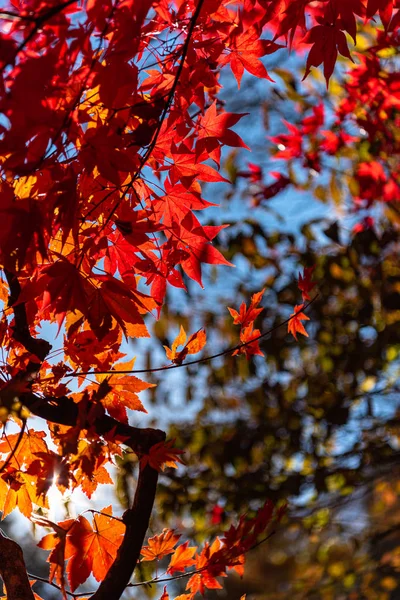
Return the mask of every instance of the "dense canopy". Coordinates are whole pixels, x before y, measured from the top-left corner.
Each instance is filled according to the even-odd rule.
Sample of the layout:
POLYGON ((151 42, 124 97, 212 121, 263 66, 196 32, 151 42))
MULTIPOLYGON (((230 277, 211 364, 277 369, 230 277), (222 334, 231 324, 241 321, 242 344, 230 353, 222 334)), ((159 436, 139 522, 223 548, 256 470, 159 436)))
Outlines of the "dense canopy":
POLYGON ((229 598, 255 593, 261 598, 394 598, 399 589, 398 492, 398 393, 400 305, 399 235, 400 147, 399 3, 395 0, 65 0, 11 0, 0 9, 0 265, 1 269, 0 504, 3 519, 17 512, 32 523, 50 568, 43 577, 28 573, 19 545, 0 535, 1 573, 9 600, 33 599, 32 584, 42 597, 129 598, 131 585, 157 591, 157 598, 189 600, 222 588, 226 574, 229 598), (57 488, 69 502, 63 519, 53 518, 52 503, 57 488), (92 502, 90 512, 72 509, 81 491, 92 502))

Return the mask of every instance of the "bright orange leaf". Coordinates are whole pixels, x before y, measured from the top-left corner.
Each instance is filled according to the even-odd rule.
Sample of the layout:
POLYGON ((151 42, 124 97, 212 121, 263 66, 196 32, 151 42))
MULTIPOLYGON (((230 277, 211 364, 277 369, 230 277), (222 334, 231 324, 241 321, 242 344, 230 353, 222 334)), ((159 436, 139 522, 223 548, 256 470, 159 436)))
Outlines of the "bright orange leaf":
POLYGON ((38 545, 43 548, 52 551, 48 559, 51 565, 55 565, 59 569, 63 568, 64 560, 68 560, 66 571, 72 592, 92 574, 97 581, 102 581, 115 558, 125 531, 125 525, 119 520, 105 515, 112 515, 112 506, 103 509, 104 514, 95 514, 93 518, 93 525, 82 515, 75 520, 70 520, 57 524, 55 534, 49 534, 42 539, 38 545))
POLYGON ((308 338, 308 335, 302 323, 302 321, 306 320, 310 320, 308 316, 301 312, 305 304, 296 305, 289 321, 288 326, 288 332, 292 334, 297 342, 297 333, 300 333, 308 338))
POLYGON ((203 349, 206 343, 206 333, 202 328, 190 336, 186 343, 187 336, 184 329, 181 325, 179 333, 172 344, 171 349, 165 345, 164 347, 166 351, 167 358, 175 364, 182 364, 187 355, 199 353, 203 349), (178 352, 177 349, 180 345, 185 347, 178 352))
POLYGON ((174 552, 173 548, 181 537, 181 535, 174 532, 174 530, 168 529, 164 529, 160 535, 156 535, 148 539, 148 545, 142 547, 141 553, 143 557, 141 561, 146 561, 159 560, 165 556, 174 552))
POLYGON ((184 464, 184 462, 179 455, 184 454, 184 451, 173 447, 173 445, 175 440, 170 440, 166 442, 160 442, 154 445, 150 449, 149 454, 145 454, 141 459, 141 464, 142 468, 148 464, 154 469, 162 472, 166 467, 177 468, 178 463, 184 464))
POLYGON ((177 572, 183 572, 187 568, 194 565, 196 562, 193 558, 196 552, 197 548, 189 546, 189 542, 185 542, 185 543, 178 546, 172 556, 167 570, 167 574, 173 575, 177 572))

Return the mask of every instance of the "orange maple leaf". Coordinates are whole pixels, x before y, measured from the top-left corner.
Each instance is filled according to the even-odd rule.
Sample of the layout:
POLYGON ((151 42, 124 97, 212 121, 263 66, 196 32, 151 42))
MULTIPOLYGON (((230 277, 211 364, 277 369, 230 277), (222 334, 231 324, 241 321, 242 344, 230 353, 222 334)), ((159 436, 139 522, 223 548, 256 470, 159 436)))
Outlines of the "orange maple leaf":
POLYGON ((143 469, 148 463, 154 470, 163 471, 166 467, 177 468, 178 463, 184 464, 184 461, 178 456, 184 453, 184 451, 173 447, 175 440, 171 440, 164 442, 160 442, 152 446, 148 454, 143 455, 140 462, 143 469))
POLYGON ((181 535, 176 533, 171 529, 164 529, 160 535, 156 535, 148 539, 148 545, 142 547, 141 553, 143 556, 142 561, 146 561, 159 560, 165 556, 174 552, 173 548, 181 537, 181 535))
POLYGON ((232 308, 228 307, 228 310, 233 318, 233 324, 239 324, 243 327, 245 327, 255 320, 258 315, 264 310, 263 307, 258 306, 262 298, 265 291, 265 288, 260 291, 260 292, 253 294, 251 300, 249 308, 247 309, 246 305, 243 301, 240 307, 239 312, 232 308))
POLYGON ((190 590, 193 594, 200 593, 204 596, 205 589, 222 589, 222 585, 217 581, 216 576, 221 576, 226 577, 225 571, 225 567, 219 564, 213 563, 213 555, 219 556, 219 552, 221 549, 221 541, 217 537, 211 546, 207 542, 202 551, 196 558, 196 573, 190 578, 185 589, 190 590))
POLYGON ((146 382, 132 375, 119 375, 117 371, 126 370, 132 370, 136 359, 130 361, 118 363, 114 367, 116 373, 110 376, 102 375, 97 375, 96 379, 103 384, 108 386, 109 390, 105 396, 100 399, 101 403, 111 416, 120 421, 127 423, 128 419, 126 409, 139 411, 147 413, 137 394, 156 385, 146 382))
POLYGON ((37 544, 42 548, 52 551, 47 559, 51 565, 51 572, 59 578, 65 561, 68 560, 67 571, 68 579, 73 592, 80 584, 84 583, 91 573, 97 581, 103 580, 115 558, 125 531, 125 525, 118 519, 112 518, 112 507, 103 508, 104 514, 96 514, 93 519, 93 527, 86 518, 81 515, 75 521, 71 520, 52 525, 56 529, 55 533, 46 536, 37 544))
POLYGON ((201 351, 204 347, 206 343, 206 333, 202 328, 190 336, 186 343, 187 336, 183 327, 181 325, 179 334, 172 343, 171 350, 168 346, 164 346, 166 352, 167 358, 175 364, 182 364, 188 354, 195 354, 201 351), (177 348, 181 345, 185 347, 177 353, 177 348))
POLYGON ((259 341, 258 339, 261 334, 260 330, 256 329, 253 330, 254 323, 252 321, 248 326, 241 329, 240 336, 240 340, 242 344, 247 344, 241 346, 235 350, 231 355, 234 356, 240 354, 245 354, 247 359, 248 358, 253 355, 258 355, 265 356, 259 347, 259 341))
POLYGON ((300 305, 296 305, 288 323, 288 332, 292 334, 297 342, 297 333, 300 333, 308 338, 308 335, 301 321, 310 320, 308 316, 301 312, 305 304, 300 305))
POLYGON ((186 568, 194 565, 196 561, 193 558, 194 555, 197 549, 196 547, 189 547, 189 542, 185 542, 185 543, 178 546, 172 556, 167 570, 167 574, 172 575, 177 572, 183 572, 186 568))

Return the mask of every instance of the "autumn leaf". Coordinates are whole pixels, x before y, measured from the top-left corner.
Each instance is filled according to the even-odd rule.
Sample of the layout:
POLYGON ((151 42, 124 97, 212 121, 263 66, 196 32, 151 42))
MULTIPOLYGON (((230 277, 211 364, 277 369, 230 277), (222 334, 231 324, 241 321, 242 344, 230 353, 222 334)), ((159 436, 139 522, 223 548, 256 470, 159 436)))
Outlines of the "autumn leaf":
POLYGON ((220 160, 220 151, 221 145, 236 147, 248 148, 239 135, 230 129, 233 126, 246 114, 235 114, 224 112, 217 113, 216 101, 207 110, 204 115, 200 120, 199 125, 200 126, 197 144, 196 145, 196 152, 201 155, 205 151, 219 166, 220 160))
POLYGON ((148 539, 148 545, 142 547, 141 551, 142 557, 143 555, 142 561, 160 560, 167 555, 174 552, 173 548, 177 543, 181 536, 180 534, 176 534, 172 529, 164 529, 160 535, 156 535, 148 539))
POLYGON ((264 289, 257 293, 253 294, 251 300, 249 308, 247 309, 246 305, 243 301, 238 312, 232 308, 228 307, 228 310, 233 318, 233 324, 240 324, 243 328, 249 325, 264 309, 258 306, 262 298, 265 291, 265 287, 264 289))
POLYGON ((252 356, 257 355, 264 356, 264 355, 259 346, 259 337, 262 335, 259 329, 253 329, 254 326, 252 321, 249 325, 241 329, 240 336, 240 341, 242 345, 235 350, 231 355, 234 356, 240 354, 245 354, 248 359, 252 356))
POLYGON ((48 558, 49 562, 57 568, 63 568, 64 560, 68 560, 67 569, 68 580, 73 591, 92 574, 97 581, 101 581, 107 573, 115 558, 125 532, 125 525, 119 520, 112 517, 112 506, 103 509, 102 514, 95 514, 93 518, 93 525, 82 515, 75 520, 69 520, 57 524, 55 533, 46 536, 37 544, 43 548, 52 551, 48 558))
POLYGON ((317 25, 310 30, 303 39, 303 43, 313 44, 307 59, 306 70, 303 80, 307 77, 311 70, 312 65, 316 67, 324 63, 324 74, 327 86, 330 78, 333 72, 339 50, 341 55, 352 60, 348 47, 345 34, 336 24, 330 25, 317 25))
POLYGON ((269 75, 264 65, 259 59, 263 56, 270 54, 282 47, 274 42, 260 38, 259 33, 255 26, 250 27, 244 31, 241 23, 233 32, 231 38, 231 42, 228 49, 228 54, 224 56, 220 59, 220 64, 224 65, 230 62, 231 68, 240 89, 241 80, 245 70, 257 77, 273 81, 269 75))
POLYGON ((301 312, 304 306, 304 304, 294 306, 294 311, 291 316, 288 325, 288 332, 292 334, 297 342, 297 333, 300 333, 308 338, 308 335, 302 323, 302 321, 306 320, 310 320, 308 316, 301 312))
POLYGON ((204 597, 205 589, 222 589, 222 585, 217 581, 216 576, 221 576, 226 577, 225 568, 213 561, 213 555, 216 555, 221 548, 221 542, 217 537, 211 546, 207 542, 201 552, 196 557, 196 571, 199 571, 191 576, 187 584, 186 589, 191 591, 192 594, 201 593, 204 597))
POLYGON ((317 284, 311 280, 313 273, 315 269, 315 265, 311 267, 304 267, 303 277, 299 272, 298 285, 299 290, 302 292, 302 297, 304 301, 311 300, 309 293, 317 284))
POLYGON ((390 22, 393 10, 393 6, 394 4, 393 0, 368 0, 367 5, 367 9, 366 13, 368 18, 372 18, 378 11, 386 30, 390 22))
POLYGON ((172 575, 178 572, 183 572, 187 568, 195 564, 196 561, 193 558, 196 552, 197 548, 195 547, 189 547, 189 542, 185 542, 177 547, 172 556, 167 570, 167 574, 172 575))
POLYGON ((179 333, 173 342, 171 348, 164 346, 166 352, 167 358, 175 364, 182 364, 187 355, 195 354, 201 351, 204 347, 206 343, 206 333, 202 328, 190 336, 187 342, 186 341, 187 337, 184 329, 181 325, 179 333), (177 353, 177 348, 181 345, 185 347, 177 353))
POLYGON ((143 455, 140 462, 143 469, 148 464, 149 466, 158 471, 163 471, 166 467, 177 468, 179 463, 184 465, 184 461, 180 457, 180 455, 184 454, 184 451, 173 447, 175 440, 172 440, 164 442, 160 442, 152 446, 148 454, 143 455))
POLYGON ((3 519, 11 513, 16 507, 26 517, 30 519, 34 505, 43 508, 47 508, 48 504, 46 500, 38 491, 36 485, 37 481, 35 476, 21 471, 9 466, 0 474, 0 503, 1 519, 3 519))

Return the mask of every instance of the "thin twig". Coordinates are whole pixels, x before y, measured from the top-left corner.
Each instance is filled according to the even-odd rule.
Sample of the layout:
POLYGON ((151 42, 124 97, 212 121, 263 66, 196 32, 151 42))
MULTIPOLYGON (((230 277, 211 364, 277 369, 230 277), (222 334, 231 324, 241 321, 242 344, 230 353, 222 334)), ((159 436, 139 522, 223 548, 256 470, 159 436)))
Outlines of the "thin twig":
POLYGON ((307 303, 303 308, 294 313, 287 319, 283 321, 256 337, 246 342, 241 343, 233 347, 228 348, 218 353, 194 360, 185 362, 180 364, 173 364, 160 367, 145 369, 122 370, 114 371, 110 370, 100 371, 93 370, 89 371, 81 371, 68 374, 68 377, 77 377, 86 375, 107 374, 137 374, 150 373, 164 371, 188 366, 208 362, 214 359, 231 353, 247 346, 269 335, 283 326, 287 324, 301 312, 305 311, 319 296, 318 293, 314 298, 307 303))

